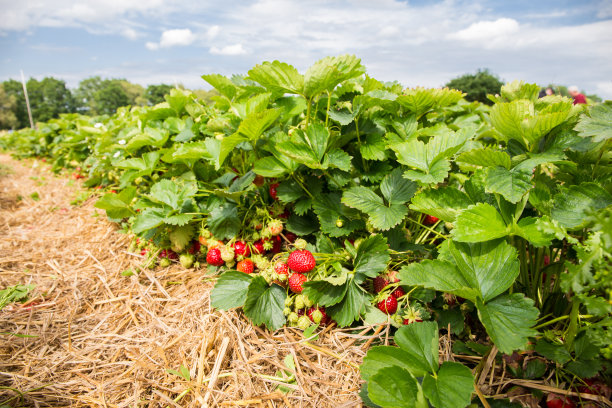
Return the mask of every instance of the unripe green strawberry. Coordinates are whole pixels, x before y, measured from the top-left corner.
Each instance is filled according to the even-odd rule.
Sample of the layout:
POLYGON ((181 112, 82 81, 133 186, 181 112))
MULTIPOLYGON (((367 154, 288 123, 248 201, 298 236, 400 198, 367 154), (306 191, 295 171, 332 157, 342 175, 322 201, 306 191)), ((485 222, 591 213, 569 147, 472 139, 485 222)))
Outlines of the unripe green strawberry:
POLYGON ((313 311, 310 317, 315 324, 320 324, 321 321, 323 317, 323 313, 319 310, 317 309, 313 311))
POLYGON ((233 261, 235 257, 235 253, 233 248, 226 246, 224 246, 220 248, 221 257, 223 261, 227 263, 233 261))
MULTIPOLYGON (((272 236, 268 228, 261 231, 261 237, 265 239, 265 238, 269 238, 272 236)), ((264 247, 267 251, 271 249, 272 249, 273 245, 272 244, 269 240, 264 240, 264 247), (270 242, 270 245, 267 245, 268 242, 270 242)))
POLYGON ((357 249, 364 240, 363 238, 359 238, 355 240, 354 245, 355 249, 357 249))
POLYGON ((275 281, 279 279, 279 275, 275 272, 271 272, 271 277, 273 281, 275 281))
POLYGON ((287 316, 291 313, 292 313, 292 311, 289 307, 285 307, 283 310, 284 315, 287 316))
POLYGON ((304 316, 300 316, 297 323, 298 328, 299 328, 302 330, 306 330, 311 325, 311 321, 307 316, 303 315, 304 316))
POLYGON ((192 267, 195 259, 193 255, 185 253, 180 255, 179 260, 183 268, 188 269, 192 267))
POLYGON ((297 295, 295 298, 294 302, 295 308, 296 310, 303 309, 305 306, 304 296, 302 295, 297 295))
POLYGON ((159 266, 163 268, 165 268, 171 265, 171 263, 170 259, 166 258, 161 258, 159 261, 159 266))
POLYGON ((342 219, 338 218, 335 223, 336 225, 336 227, 341 228, 343 227, 344 223, 342 219))
POLYGON ((279 275, 278 278, 279 281, 284 283, 285 282, 288 280, 288 275, 279 275))
POLYGON ((366 229, 369 233, 373 233, 376 232, 376 228, 372 225, 369 219, 368 219, 366 223, 366 229))
POLYGON ((271 236, 276 236, 280 234, 283 230, 283 225, 281 221, 277 219, 272 219, 268 224, 267 229, 271 236))
POLYGON ((307 241, 301 238, 298 238, 293 244, 295 248, 299 250, 305 250, 308 244, 307 241))
POLYGON ((286 307, 290 307, 292 306, 294 302, 294 298, 290 296, 289 296, 285 298, 284 304, 286 307))
POLYGON ((199 269, 201 266, 200 262, 199 261, 195 261, 193 266, 195 269, 199 269))
POLYGON ((264 256, 262 255, 253 255, 251 258, 255 265, 258 269, 263 270, 268 269, 270 264, 269 260, 264 256))
POLYGON ((291 312, 288 316, 287 318, 289 325, 294 326, 296 326, 299 319, 299 315, 297 313, 293 312, 291 312))
POLYGON ((229 268, 233 268, 236 264, 235 260, 231 260, 231 261, 225 263, 225 265, 229 268))
POLYGON ((130 244, 130 245, 128 249, 129 252, 134 252, 137 247, 136 241, 132 241, 130 244))
POLYGON ((453 229, 454 227, 454 225, 453 224, 449 222, 445 222, 444 224, 446 229, 449 231, 453 229))
POLYGON ((304 296, 304 305, 309 308, 313 306, 314 304, 315 303, 306 296, 304 296))

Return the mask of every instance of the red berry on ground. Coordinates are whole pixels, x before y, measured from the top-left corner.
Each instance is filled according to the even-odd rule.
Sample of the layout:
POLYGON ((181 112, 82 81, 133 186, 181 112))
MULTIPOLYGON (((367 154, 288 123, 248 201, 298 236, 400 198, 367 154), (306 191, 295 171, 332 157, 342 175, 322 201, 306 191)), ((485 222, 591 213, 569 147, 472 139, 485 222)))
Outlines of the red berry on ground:
POLYGON ((274 183, 269 186, 269 192, 272 199, 277 200, 277 189, 279 185, 279 183, 274 183))
POLYGON ((221 253, 219 248, 213 248, 208 251, 206 258, 207 263, 213 266, 220 266, 224 264, 224 262, 221 256, 221 253))
POLYGON ((390 315, 395 313, 397 310, 398 305, 397 300, 394 296, 390 295, 386 299, 382 300, 379 302, 377 304, 378 309, 385 313, 390 315))
POLYGON ((264 177, 260 175, 256 175, 256 176, 253 182, 257 187, 261 187, 264 183, 265 182, 265 178, 264 177))
POLYGON ((303 283, 307 281, 308 279, 306 276, 300 273, 294 273, 288 277, 288 285, 291 291, 295 293, 301 293, 303 289, 303 283))
POLYGON ((423 220, 423 224, 427 226, 430 226, 434 224, 440 220, 436 217, 430 215, 426 215, 423 220))
POLYGON ((236 269, 241 272, 243 272, 247 274, 249 274, 253 273, 254 269, 254 264, 252 260, 250 259, 245 259, 237 263, 236 269))
POLYGON ((312 306, 314 307, 309 308, 307 312, 307 316, 309 317, 312 322, 316 323, 314 319, 313 318, 313 313, 318 310, 322 315, 319 325, 327 325, 331 320, 327 314, 326 315, 325 308, 323 307, 316 307, 312 306))
POLYGON ((296 272, 303 273, 310 272, 316 266, 316 261, 314 257, 310 251, 306 250, 296 250, 289 255, 287 263, 290 269, 296 272))
POLYGON ((550 393, 547 397, 546 404, 547 408, 575 408, 575 405, 572 400, 568 397, 559 395, 559 394, 550 393))

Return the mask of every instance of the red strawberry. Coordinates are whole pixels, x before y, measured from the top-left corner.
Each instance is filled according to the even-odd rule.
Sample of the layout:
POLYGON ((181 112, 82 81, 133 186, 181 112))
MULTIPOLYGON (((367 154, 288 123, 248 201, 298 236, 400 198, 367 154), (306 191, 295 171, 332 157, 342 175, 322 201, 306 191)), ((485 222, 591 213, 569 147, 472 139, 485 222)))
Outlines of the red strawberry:
POLYGON ((288 279, 288 283, 290 290, 294 292, 295 293, 301 293, 303 289, 302 284, 308 280, 308 278, 304 275, 300 273, 293 273, 288 279))
POLYGON ((285 234, 285 236, 289 242, 293 243, 297 239, 297 235, 295 233, 287 231, 285 234))
POLYGON ((201 246, 200 242, 198 241, 193 241, 188 251, 191 254, 195 254, 200 252, 201 246))
POLYGON ((397 299, 405 295, 405 291, 400 287, 399 287, 392 292, 392 296, 393 296, 397 299))
POLYGON ((381 292, 385 286, 386 287, 389 283, 389 282, 383 275, 379 275, 373 279, 373 282, 374 292, 377 293, 381 292))
POLYGON ((316 263, 315 259, 311 252, 307 250, 296 250, 291 253, 288 258, 287 262, 290 269, 296 272, 304 273, 309 272, 315 267, 316 263))
POLYGON ((440 220, 436 217, 430 215, 426 215, 423 220, 423 224, 427 226, 430 226, 434 224, 440 220))
POLYGON ((395 313, 397 310, 398 305, 397 300, 394 296, 390 295, 386 299, 382 300, 379 302, 377 304, 378 309, 385 313, 390 315, 395 313))
POLYGON ((558 395, 560 394, 549 393, 546 400, 546 404, 547 408, 575 408, 575 404, 571 400, 569 397, 558 395))
POLYGON ((260 238, 260 240, 254 242, 252 246, 253 246, 253 253, 256 254, 260 255, 265 253, 266 252, 263 244, 263 242, 260 238))
POLYGON ((232 246, 234 249, 235 257, 237 257, 240 255, 247 257, 250 255, 250 249, 246 243, 242 241, 236 241, 232 246))
POLYGON ((282 238, 279 236, 276 236, 272 237, 273 242, 273 246, 272 250, 271 250, 273 254, 279 254, 277 253, 281 252, 282 238))
POLYGON ((403 325, 407 325, 415 322, 421 322, 424 320, 418 319, 417 319, 413 321, 412 321, 409 319, 403 319, 403 325))
POLYGON ((224 264, 224 262, 222 258, 221 257, 221 253, 219 248, 213 248, 208 251, 206 258, 207 263, 214 266, 220 266, 224 264))
POLYGON ((146 254, 148 251, 149 250, 145 248, 143 249, 142 249, 140 253, 142 256, 146 255, 146 254))
POLYGON ((236 269, 241 272, 243 272, 247 274, 249 274, 253 273, 254 269, 254 264, 252 260, 250 259, 245 259, 237 263, 236 269))
POLYGON ((290 215, 289 211, 285 209, 283 212, 277 215, 278 218, 287 219, 290 215))
POLYGON ((274 183, 269 186, 269 192, 272 199, 277 200, 277 189, 279 185, 279 183, 274 183))
POLYGON ((277 261, 274 266, 274 270, 277 274, 282 275, 288 275, 288 268, 289 270, 287 263, 281 262, 283 261, 277 261))
POLYGON ((110 193, 116 194, 117 192, 117 191, 113 189, 109 191, 111 192, 110 193))
POLYGON ((323 307, 310 307, 307 312, 307 316, 309 317, 312 322, 322 325, 327 325, 330 321, 331 319, 327 315, 325 312, 325 308, 323 307), (320 316, 316 311, 320 312, 320 316), (319 320, 318 322, 315 320, 319 320))
POLYGON ((545 255, 543 261, 544 261, 544 265, 546 266, 550 264, 550 257, 547 255, 545 255))

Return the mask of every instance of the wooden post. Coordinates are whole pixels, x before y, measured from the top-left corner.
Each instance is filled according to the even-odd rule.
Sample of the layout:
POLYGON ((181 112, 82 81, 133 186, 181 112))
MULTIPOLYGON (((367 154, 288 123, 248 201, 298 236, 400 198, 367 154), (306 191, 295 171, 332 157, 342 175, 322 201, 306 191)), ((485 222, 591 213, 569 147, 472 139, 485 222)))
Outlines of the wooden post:
POLYGON ((27 89, 24 74, 22 69, 21 71, 22 85, 23 87, 26 104, 30 123, 32 129, 36 129, 35 128, 31 111, 27 89))

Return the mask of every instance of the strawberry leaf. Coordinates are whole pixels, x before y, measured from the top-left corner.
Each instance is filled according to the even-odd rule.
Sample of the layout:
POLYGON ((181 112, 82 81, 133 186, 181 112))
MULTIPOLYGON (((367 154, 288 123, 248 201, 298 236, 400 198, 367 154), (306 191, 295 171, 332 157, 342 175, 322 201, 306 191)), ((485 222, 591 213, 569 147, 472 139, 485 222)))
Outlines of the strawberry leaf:
POLYGON ((350 281, 346 286, 346 293, 341 301, 333 305, 326 308, 326 312, 337 322, 338 326, 343 327, 350 326, 353 322, 361 317, 365 311, 368 300, 365 293, 362 288, 357 285, 354 281, 350 281))
POLYGON ((506 236, 511 231, 496 208, 489 204, 485 203, 479 203, 469 207, 458 214, 455 221, 455 227, 451 233, 454 239, 463 242, 477 242, 490 240, 506 236))
POLYGON ((322 232, 334 237, 345 236, 358 229, 364 227, 364 222, 356 217, 355 211, 346 206, 341 203, 341 197, 339 193, 329 193, 316 196, 313 205, 314 212, 316 213, 320 223, 322 232), (343 223, 341 227, 338 227, 337 222, 339 218, 343 223))
POLYGON ((425 260, 419 263, 412 263, 403 267, 400 272, 400 280, 402 285, 424 286, 423 287, 454 294, 465 298, 474 301, 479 294, 478 291, 471 286, 473 282, 471 278, 463 275, 452 263, 439 260, 425 260))
POLYGON ((594 106, 593 106, 588 114, 583 114, 578 124, 573 129, 577 131, 579 136, 585 138, 592 137, 593 142, 597 143, 612 138, 612 107, 608 104, 599 104, 594 106))
POLYGON ((303 294, 315 303, 324 306, 331 306, 341 301, 346 295, 349 285, 344 283, 336 285, 327 280, 316 280, 314 281, 308 281, 303 284, 303 294))
POLYGON ((281 94, 287 93, 292 94, 302 94, 304 83, 304 77, 298 72, 296 68, 288 64, 279 61, 267 62, 257 65, 248 71, 249 78, 265 87, 268 90, 281 94))
POLYGON ((569 229, 579 229, 585 224, 587 217, 587 212, 599 210, 612 204, 612 196, 604 189, 596 183, 588 182, 566 188, 561 187, 561 192, 554 196, 554 206, 551 212, 551 218, 557 221, 563 226, 569 229))
POLYGON ((375 228, 385 231, 401 223, 409 209, 404 204, 393 204, 387 207, 381 197, 367 187, 358 186, 345 191, 342 198, 342 203, 350 207, 360 210, 369 216, 370 221, 375 228))
POLYGON ((283 326, 286 320, 283 312, 286 293, 284 289, 278 285, 274 284, 269 286, 263 277, 259 276, 252 279, 248 287, 245 303, 243 309, 246 316, 256 325, 260 325, 264 324, 269 330, 275 330, 283 326))
POLYGON ((442 364, 439 370, 436 377, 428 374, 424 377, 422 385, 423 392, 428 399, 431 405, 437 408, 464 408, 470 404, 472 391, 474 386, 474 377, 469 368, 459 363, 447 361, 442 364))
POLYGON ((469 207, 472 203, 469 197, 463 192, 453 187, 448 186, 435 189, 425 189, 416 194, 411 200, 410 209, 434 216, 445 221, 454 222, 456 217, 460 211, 469 207))
POLYGON ((334 57, 326 57, 318 61, 307 70, 304 76, 304 87, 303 94, 307 99, 311 99, 315 96, 323 92, 331 92, 337 85, 346 80, 360 76, 365 72, 365 67, 361 64, 361 60, 352 55, 343 55, 334 57))
POLYGON ((404 361, 410 367, 410 372, 416 376, 421 377, 428 373, 435 373, 438 368, 438 326, 436 322, 422 322, 419 324, 413 324, 400 327, 396 333, 394 339, 397 345, 410 357, 404 361))
POLYGON ((476 303, 479 317, 492 340, 501 352, 507 354, 512 354, 513 350, 524 349, 528 341, 528 338, 536 335, 538 331, 531 329, 535 324, 539 313, 538 309, 533 306, 534 302, 520 293, 516 293, 500 296, 485 304, 478 298, 476 303))
POLYGON ((488 169, 486 181, 486 191, 489 193, 496 193, 501 195, 507 200, 512 203, 518 203, 526 193, 534 187, 531 181, 531 171, 508 170, 503 167, 494 167, 488 169))
POLYGON ((416 406, 417 398, 419 391, 417 380, 407 371, 397 366, 390 366, 381 369, 368 380, 368 393, 369 397, 374 403, 384 407, 401 408, 412 408, 416 406))
POLYGON ((363 282, 368 277, 374 277, 384 270, 385 270, 390 259, 389 249, 386 238, 381 235, 373 235, 364 240, 359 246, 353 263, 355 274, 355 280, 358 284, 363 282))
POLYGON ((495 150, 490 147, 473 149, 460 154, 456 160, 458 162, 476 166, 487 167, 495 167, 499 166, 507 169, 511 169, 511 158, 506 152, 495 150))
POLYGON ((215 208, 211 211, 207 220, 207 224, 214 236, 218 239, 234 238, 239 232, 241 224, 238 214, 237 207, 233 204, 225 202, 225 203, 215 208))
POLYGON ((211 293, 211 303, 214 308, 225 310, 243 306, 245 302, 249 285, 252 279, 251 275, 236 271, 229 271, 220 275, 211 293))

